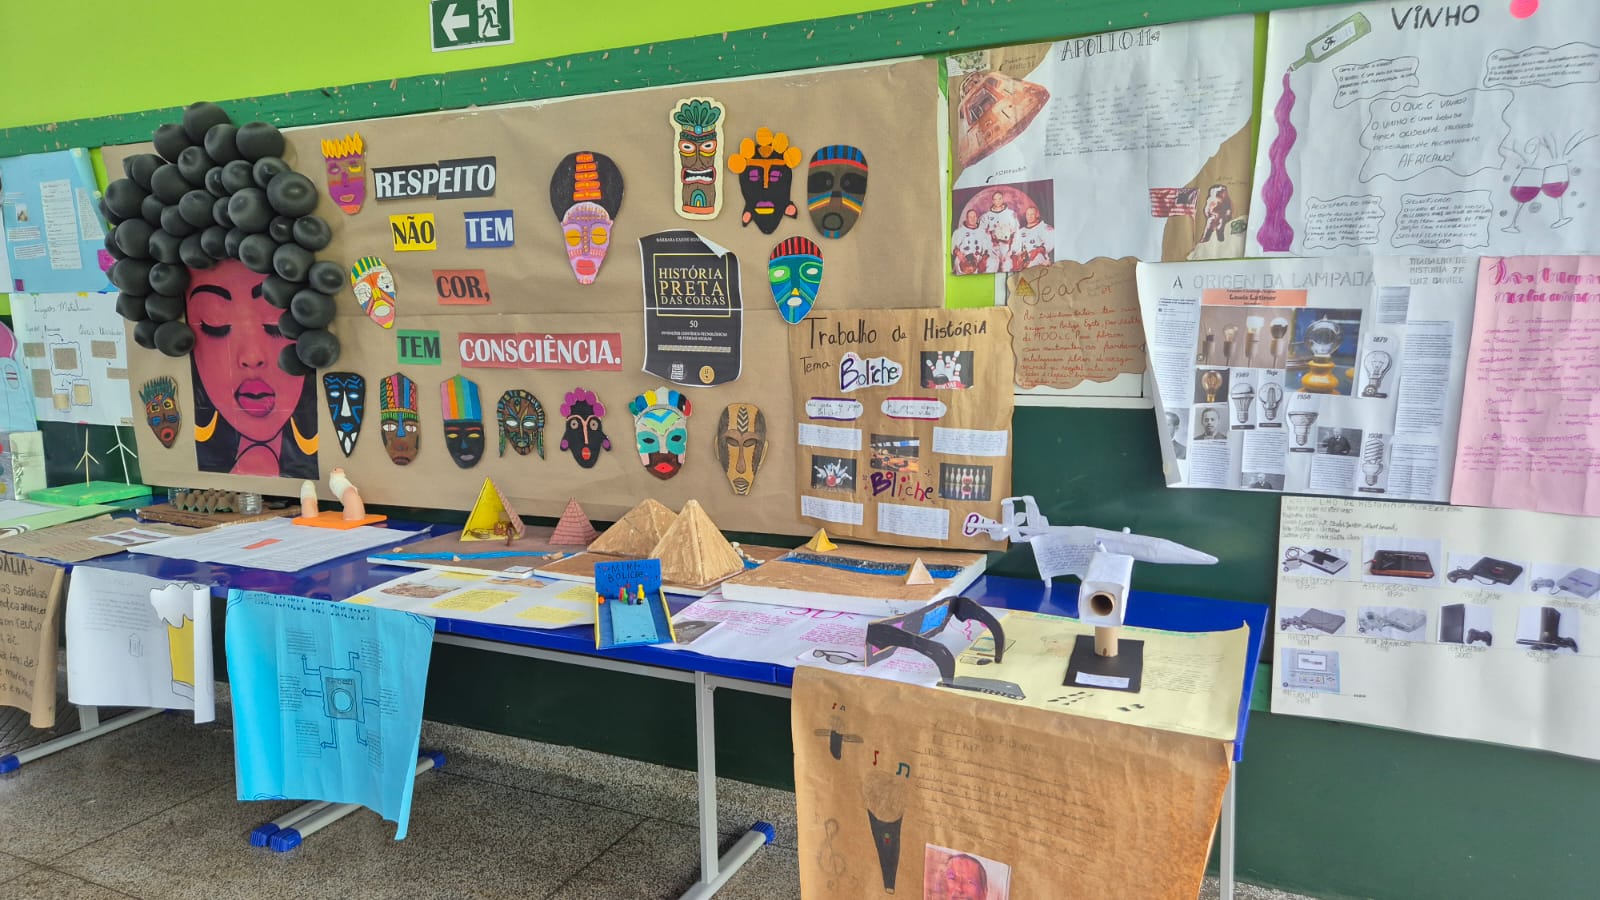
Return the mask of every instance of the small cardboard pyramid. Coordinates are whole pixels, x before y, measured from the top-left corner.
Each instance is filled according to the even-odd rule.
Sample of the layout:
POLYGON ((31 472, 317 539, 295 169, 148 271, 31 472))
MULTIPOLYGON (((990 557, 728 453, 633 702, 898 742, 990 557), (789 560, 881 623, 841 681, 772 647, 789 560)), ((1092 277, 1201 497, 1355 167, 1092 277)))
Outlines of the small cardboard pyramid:
POLYGON ((830 540, 824 528, 820 528, 810 541, 805 544, 805 547, 816 552, 827 552, 837 549, 837 545, 830 540))
POLYGON ((645 558, 650 556, 653 550, 677 519, 677 514, 653 498, 648 498, 632 509, 597 538, 588 548, 593 552, 632 558, 645 558))
POLYGON ((648 556, 661 560, 664 580, 669 583, 695 586, 712 584, 744 570, 743 560, 696 500, 688 500, 666 533, 648 556))
POLYGON ((932 576, 921 557, 917 557, 909 570, 905 581, 905 585, 931 585, 935 583, 932 576))
POLYGON ((549 543, 554 546, 586 546, 595 539, 598 535, 587 515, 575 498, 570 498, 549 539, 549 543))
POLYGON ((510 502, 493 483, 491 479, 486 478, 461 533, 461 541, 509 540, 521 537, 525 530, 525 525, 512 507, 510 502))

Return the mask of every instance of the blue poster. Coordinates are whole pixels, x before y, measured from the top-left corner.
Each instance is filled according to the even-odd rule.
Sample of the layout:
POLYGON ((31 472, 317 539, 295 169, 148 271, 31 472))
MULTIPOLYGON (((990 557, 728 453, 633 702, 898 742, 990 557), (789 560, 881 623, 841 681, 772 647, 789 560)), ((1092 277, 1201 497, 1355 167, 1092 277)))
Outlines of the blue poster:
POLYGON ((419 745, 427 670, 434 630, 432 618, 387 609, 235 589, 229 593, 226 615, 226 651, 234 714, 238 800, 299 799, 362 804, 397 824, 396 840, 406 837, 419 745))
POLYGON ((107 226, 98 209, 99 194, 87 150, 76 149, 0 159, 0 221, 3 225, 5 250, 10 272, 9 280, 0 286, 0 292, 53 293, 98 292, 112 290, 102 264, 108 267, 111 260, 103 245, 107 226))

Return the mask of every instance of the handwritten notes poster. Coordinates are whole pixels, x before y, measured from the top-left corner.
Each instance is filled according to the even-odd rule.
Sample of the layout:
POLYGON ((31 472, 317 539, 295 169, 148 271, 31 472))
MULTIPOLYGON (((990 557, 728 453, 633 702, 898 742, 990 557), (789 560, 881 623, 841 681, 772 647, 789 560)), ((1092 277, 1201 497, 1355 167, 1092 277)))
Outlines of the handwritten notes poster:
POLYGON ((52 728, 55 722, 58 634, 64 569, 11 554, 0 554, 0 704, 28 711, 34 728, 52 728))
POLYGON ((1595 516, 1600 512, 1600 407, 1600 262, 1598 257, 1493 257, 1480 260, 1472 345, 1468 361, 1452 503, 1595 516))
POLYGON ((999 501, 1010 494, 1010 433, 1014 360, 1008 328, 1012 314, 1006 307, 963 310, 840 310, 811 315, 788 331, 800 460, 798 475, 801 518, 842 536, 912 546, 993 547, 986 535, 963 532, 969 515, 999 518, 999 501))
MULTIPOLYGON (((1087 264, 1068 261, 1027 269, 1006 278, 1007 304, 1013 311, 1011 330, 1016 361, 1015 385, 1024 389, 1043 387, 1069 390, 1087 382, 1109 382, 1121 375, 1142 375, 1147 365, 1135 277, 1136 259, 1129 257, 1118 260, 1099 259, 1087 264)), ((1135 382, 1130 393, 1136 397, 1140 390, 1135 382)))
POLYGON ((132 423, 131 393, 128 378, 125 324, 115 311, 115 294, 17 294, 12 297, 13 322, 22 345, 22 355, 31 378, 36 417, 40 421, 120 426, 132 423))

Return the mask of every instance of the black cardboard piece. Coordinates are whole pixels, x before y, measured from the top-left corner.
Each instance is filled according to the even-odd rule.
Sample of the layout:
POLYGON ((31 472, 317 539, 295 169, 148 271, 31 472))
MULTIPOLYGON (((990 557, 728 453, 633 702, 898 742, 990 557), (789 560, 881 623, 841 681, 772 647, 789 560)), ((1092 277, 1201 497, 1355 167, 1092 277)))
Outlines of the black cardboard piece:
POLYGON ((1118 656, 1104 657, 1096 654, 1093 635, 1081 635, 1075 640, 1063 685, 1070 687, 1086 687, 1137 693, 1141 690, 1144 641, 1121 638, 1118 647, 1118 656), (1117 679, 1126 679, 1126 686, 1118 686, 1117 679), (1089 679, 1081 681, 1080 676, 1089 679))

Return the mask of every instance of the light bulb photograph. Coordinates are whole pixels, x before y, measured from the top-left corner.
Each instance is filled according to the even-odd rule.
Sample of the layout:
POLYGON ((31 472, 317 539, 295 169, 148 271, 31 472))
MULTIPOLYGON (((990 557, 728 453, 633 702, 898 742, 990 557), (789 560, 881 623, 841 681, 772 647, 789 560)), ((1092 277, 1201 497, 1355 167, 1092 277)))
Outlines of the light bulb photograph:
POLYGON ((1302 308, 1294 311, 1284 381, 1286 389, 1298 392, 1352 396, 1357 375, 1357 353, 1360 343, 1361 310, 1351 309, 1302 308))
POLYGON ((1194 403, 1222 403, 1228 401, 1231 371, 1224 368, 1205 368, 1196 370, 1194 403))
POLYGON ((1196 349, 1196 364, 1202 366, 1227 366, 1237 368, 1281 368, 1285 365, 1291 318, 1296 314, 1293 308, 1252 306, 1207 306, 1202 306, 1196 349))

